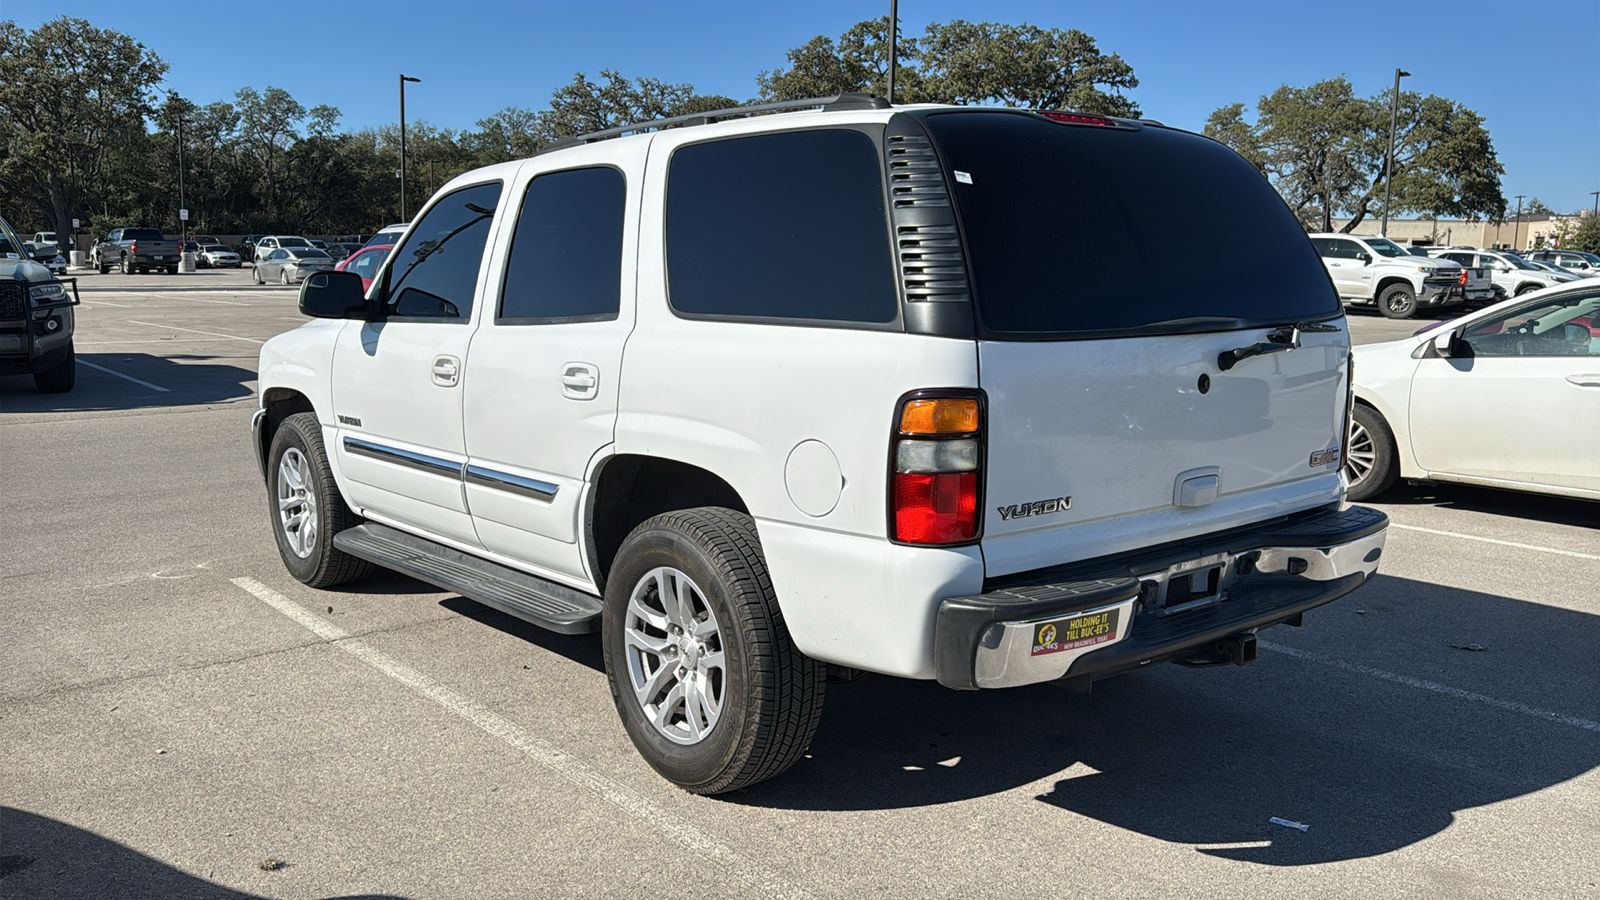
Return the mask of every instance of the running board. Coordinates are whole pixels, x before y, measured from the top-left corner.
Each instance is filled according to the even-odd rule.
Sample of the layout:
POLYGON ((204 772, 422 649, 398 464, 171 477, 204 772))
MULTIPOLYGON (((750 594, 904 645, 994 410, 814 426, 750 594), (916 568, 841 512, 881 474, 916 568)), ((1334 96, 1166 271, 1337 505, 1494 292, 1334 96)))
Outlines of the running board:
POLYGON ((564 634, 594 633, 600 629, 601 601, 597 597, 445 546, 383 525, 369 522, 335 534, 333 545, 343 552, 450 591, 549 630, 564 634))

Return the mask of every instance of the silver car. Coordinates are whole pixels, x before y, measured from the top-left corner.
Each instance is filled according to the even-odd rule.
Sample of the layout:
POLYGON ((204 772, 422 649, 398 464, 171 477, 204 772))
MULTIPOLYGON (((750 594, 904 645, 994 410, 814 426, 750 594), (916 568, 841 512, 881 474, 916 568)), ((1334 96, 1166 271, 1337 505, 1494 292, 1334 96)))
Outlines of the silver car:
POLYGON ((310 273, 331 270, 336 263, 325 251, 309 248, 282 248, 272 251, 252 269, 255 284, 262 284, 274 279, 285 286, 300 282, 310 273))
POLYGON ((240 255, 222 244, 200 244, 197 251, 197 264, 204 268, 238 268, 242 266, 240 255))

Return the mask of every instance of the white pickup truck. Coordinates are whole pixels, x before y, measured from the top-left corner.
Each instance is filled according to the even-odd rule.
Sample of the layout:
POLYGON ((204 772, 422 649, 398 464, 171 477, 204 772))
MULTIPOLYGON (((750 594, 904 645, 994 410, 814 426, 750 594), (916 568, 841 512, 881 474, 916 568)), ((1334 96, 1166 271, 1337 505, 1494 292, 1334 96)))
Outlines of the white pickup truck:
POLYGON ((976 690, 1064 680, 1080 686, 1164 660, 1196 666, 1252 663, 1259 629, 1289 623, 1365 584, 1385 549, 1386 515, 1346 504, 1340 468, 1351 400, 1349 335, 1340 303, 1295 219, 1259 172, 1218 142, 1154 123, 1068 113, 933 106, 892 107, 877 97, 847 94, 645 123, 555 142, 533 158, 472 171, 446 184, 411 224, 365 293, 357 273, 315 272, 300 290, 300 309, 315 319, 263 346, 253 436, 280 556, 294 578, 325 589, 385 566, 562 633, 598 631, 616 710, 640 754, 667 779, 697 794, 727 791, 776 775, 800 759, 816 729, 829 676, 873 672, 976 690), (1272 291, 1239 291, 1232 260, 1195 244, 1154 275, 1139 257, 1154 224, 1190 212, 1249 229, 1272 291), (1123 210, 1110 229, 1081 209, 1123 210))
POLYGON ((1383 316, 1399 319, 1411 318, 1419 309, 1457 306, 1467 302, 1466 283, 1461 266, 1453 262, 1412 255, 1394 242, 1382 237, 1330 233, 1310 235, 1311 243, 1321 258, 1342 301, 1354 305, 1374 305, 1383 316))

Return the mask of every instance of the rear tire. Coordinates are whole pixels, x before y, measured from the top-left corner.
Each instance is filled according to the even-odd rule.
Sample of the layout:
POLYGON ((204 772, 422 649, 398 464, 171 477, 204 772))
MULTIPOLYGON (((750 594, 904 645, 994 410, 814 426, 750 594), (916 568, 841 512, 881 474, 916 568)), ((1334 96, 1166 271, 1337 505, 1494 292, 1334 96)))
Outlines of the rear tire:
POLYGON ((33 379, 38 392, 49 394, 70 392, 74 388, 76 369, 74 346, 69 342, 64 359, 49 369, 33 373, 33 379))
POLYGON ((177 275, 179 270, 177 266, 169 266, 164 270, 166 275, 177 275))
POLYGON ((1391 488, 1399 476, 1396 443, 1392 430, 1377 410, 1358 402, 1354 407, 1350 426, 1349 446, 1343 468, 1349 484, 1347 498, 1352 501, 1362 501, 1380 495, 1391 488))
POLYGON ((640 524, 622 544, 607 580, 602 625, 603 654, 612 694, 622 723, 640 754, 662 776, 691 793, 711 795, 741 788, 780 774, 802 758, 819 725, 825 690, 826 666, 801 654, 792 643, 768 575, 752 518, 726 508, 704 507, 661 514, 640 524))
POLYGON ((321 427, 315 413, 298 413, 285 418, 273 436, 268 456, 267 479, 268 504, 276 542, 286 568, 298 580, 314 588, 328 588, 365 576, 372 564, 334 548, 333 536, 362 522, 343 500, 329 465, 321 435, 321 427))
POLYGON ((287 269, 280 269, 280 275, 279 280, 281 285, 287 287, 291 285, 291 281, 287 273, 287 269))
POLYGON ((1418 309, 1414 292, 1408 284, 1396 284, 1384 289, 1378 301, 1379 310, 1384 316, 1393 319, 1405 319, 1413 317, 1418 309))
POLYGON ((125 275, 131 275, 135 274, 135 269, 128 257, 124 256, 121 261, 121 272, 125 275))
POLYGON ((1515 293, 1515 296, 1522 296, 1542 288, 1536 284, 1525 284, 1523 285, 1519 286, 1515 293))

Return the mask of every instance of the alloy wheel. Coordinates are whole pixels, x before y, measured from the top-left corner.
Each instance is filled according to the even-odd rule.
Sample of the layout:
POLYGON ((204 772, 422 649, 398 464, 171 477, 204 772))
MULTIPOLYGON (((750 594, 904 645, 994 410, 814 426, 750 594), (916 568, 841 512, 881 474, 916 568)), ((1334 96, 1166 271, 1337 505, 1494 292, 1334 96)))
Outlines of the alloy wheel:
POLYGON ((1371 433, 1352 417, 1349 426, 1349 439, 1344 468, 1349 488, 1353 489, 1370 477, 1376 465, 1377 451, 1371 433))
POLYGON ((279 513, 280 527, 290 549, 300 558, 308 558, 315 548, 318 526, 316 495, 311 483, 312 473, 309 461, 298 448, 290 447, 282 455, 279 466, 276 491, 279 513))
POLYGON ((727 684, 727 670, 719 624, 703 592, 686 574, 676 568, 660 567, 647 572, 633 588, 623 628, 629 684, 647 719, 661 735, 678 744, 697 744, 710 734, 721 715, 727 684))

